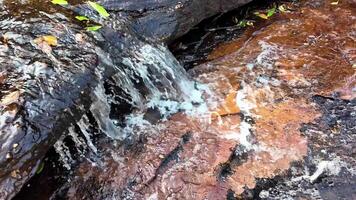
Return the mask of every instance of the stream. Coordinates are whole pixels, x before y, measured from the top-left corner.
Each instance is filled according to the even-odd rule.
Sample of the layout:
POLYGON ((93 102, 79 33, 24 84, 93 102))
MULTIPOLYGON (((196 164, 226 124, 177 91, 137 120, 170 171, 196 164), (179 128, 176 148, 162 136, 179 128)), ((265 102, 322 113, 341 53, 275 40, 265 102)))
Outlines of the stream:
POLYGON ((150 1, 99 1, 110 13, 109 20, 100 16, 83 1, 71 1, 65 6, 54 5, 49 1, 28 1, 2 0, 0 12, 0 199, 174 199, 353 199, 356 195, 355 153, 356 145, 356 78, 355 73, 356 45, 356 2, 352 0, 338 1, 265 1, 261 3, 233 0, 220 2, 218 7, 212 2, 199 8, 201 1, 162 1, 154 3, 150 1), (87 31, 87 26, 102 26, 96 31, 87 31), (75 20, 78 15, 88 17, 88 21, 75 20), (188 21, 193 9, 196 13, 188 21))

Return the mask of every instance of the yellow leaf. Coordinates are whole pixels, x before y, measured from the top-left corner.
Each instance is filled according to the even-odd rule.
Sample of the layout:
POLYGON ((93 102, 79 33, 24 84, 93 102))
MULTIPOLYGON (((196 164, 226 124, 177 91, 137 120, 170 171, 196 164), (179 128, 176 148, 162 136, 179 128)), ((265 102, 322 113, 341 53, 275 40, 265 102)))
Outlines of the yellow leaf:
POLYGON ((45 43, 49 45, 50 46, 57 46, 58 44, 57 38, 54 36, 50 35, 46 35, 35 39, 34 42, 39 45, 44 42, 45 43))
POLYGON ((258 13, 257 16, 263 19, 268 19, 268 16, 266 14, 262 13, 258 13))
POLYGON ((278 8, 279 11, 283 13, 287 11, 286 7, 284 6, 286 5, 280 5, 278 8))
POLYGON ((55 36, 47 35, 48 36, 43 36, 43 40, 48 44, 51 46, 57 46, 58 42, 56 37, 55 36))
POLYGON ((339 1, 334 1, 336 2, 331 2, 331 5, 338 5, 339 1))
POLYGON ((246 25, 247 24, 249 26, 253 26, 255 24, 251 21, 247 21, 246 25))
POLYGON ((68 5, 68 2, 65 0, 53 0, 51 1, 53 4, 64 5, 68 5))
POLYGON ((3 97, 0 102, 0 106, 6 106, 15 102, 18 101, 18 100, 20 96, 20 92, 18 91, 14 91, 16 92, 13 92, 3 97))

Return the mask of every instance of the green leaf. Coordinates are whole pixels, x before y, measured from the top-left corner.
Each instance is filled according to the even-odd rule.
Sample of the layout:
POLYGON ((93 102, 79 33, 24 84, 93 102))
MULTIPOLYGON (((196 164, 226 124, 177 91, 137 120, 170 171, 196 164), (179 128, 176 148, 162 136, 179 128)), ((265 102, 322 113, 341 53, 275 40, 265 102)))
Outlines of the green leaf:
POLYGON ((88 1, 88 4, 95 10, 104 18, 106 18, 110 16, 110 15, 106 10, 104 7, 97 3, 96 2, 88 1))
POLYGON ((241 20, 238 24, 238 26, 242 27, 246 27, 247 23, 247 21, 245 20, 241 20))
POLYGON ((270 17, 274 15, 276 11, 276 7, 272 7, 274 8, 269 9, 267 13, 267 17, 270 17))
POLYGON ((89 21, 89 18, 85 16, 76 16, 75 18, 80 21, 89 21))
POLYGON ((45 165, 44 162, 41 162, 36 171, 36 174, 40 174, 43 170, 45 165))
POLYGON ((95 26, 86 27, 88 28, 85 30, 90 31, 96 31, 100 29, 101 28, 103 27, 99 25, 95 26))
POLYGON ((51 1, 53 4, 64 5, 68 5, 68 2, 65 0, 53 0, 51 1))

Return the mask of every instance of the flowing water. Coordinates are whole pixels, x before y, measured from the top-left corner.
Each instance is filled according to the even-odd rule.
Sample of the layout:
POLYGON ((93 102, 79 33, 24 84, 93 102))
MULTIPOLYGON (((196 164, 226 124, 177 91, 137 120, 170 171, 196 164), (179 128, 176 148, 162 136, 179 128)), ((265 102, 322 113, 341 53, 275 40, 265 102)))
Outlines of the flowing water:
POLYGON ((83 157, 85 148, 98 155, 98 150, 93 140, 97 135, 105 136, 115 141, 122 141, 132 137, 136 129, 167 118, 178 111, 184 111, 190 114, 204 113, 208 109, 202 97, 203 87, 190 79, 186 72, 166 47, 146 41, 131 30, 125 18, 103 22, 85 8, 79 9, 71 5, 64 8, 45 1, 24 1, 2 1, 0 29, 1 39, 0 53, 1 71, 1 108, 0 127, 2 131, 1 138, 1 183, 1 196, 11 195, 14 189, 19 190, 16 186, 21 184, 34 174, 41 165, 39 159, 52 143, 58 139, 54 146, 65 167, 70 170, 73 160, 72 149, 63 141, 69 136, 83 157), (74 17, 80 13, 92 17, 93 23, 103 23, 103 28, 96 32, 85 31, 86 24, 75 21, 74 17), (23 129, 29 125, 32 129, 23 129))
POLYGON ((212 92, 203 95, 207 101, 208 113, 190 116, 183 112, 172 115, 165 121, 159 121, 155 124, 141 123, 141 118, 132 121, 140 125, 132 131, 139 134, 123 143, 117 143, 98 139, 97 146, 101 151, 100 158, 93 162, 84 162, 78 165, 70 183, 65 183, 56 196, 72 199, 88 198, 99 199, 249 199, 267 198, 276 199, 318 198, 333 199, 354 194, 353 190, 355 183, 355 160, 352 151, 346 150, 355 147, 354 122, 355 114, 354 71, 353 67, 355 52, 354 1, 342 1, 336 6, 324 1, 304 1, 299 4, 288 4, 288 11, 280 13, 264 25, 249 28, 242 37, 218 48, 209 55, 212 61, 196 66, 188 72, 192 77, 212 92))
MULTIPOLYGON (((354 112, 354 63, 355 18, 351 0, 340 4, 336 13, 331 12, 333 5, 317 1, 311 3, 289 4, 288 10, 269 22, 250 28, 237 40, 216 49, 209 56, 213 61, 198 66, 187 72, 165 46, 151 42, 133 30, 128 19, 123 16, 114 15, 112 20, 104 21, 86 7, 76 5, 81 1, 70 1, 71 6, 59 7, 42 1, 27 1, 21 7, 18 1, 2 0, 0 11, 0 68, 1 107, 0 124, 1 131, 0 142, 0 199, 12 197, 30 177, 37 174, 31 184, 38 184, 40 189, 34 187, 34 191, 45 191, 43 195, 32 194, 32 198, 43 199, 51 197, 55 199, 219 199, 279 197, 289 198, 306 195, 319 198, 329 191, 327 187, 312 184, 320 179, 320 175, 336 176, 342 172, 352 180, 355 160, 345 151, 334 150, 329 143, 333 137, 341 137, 340 141, 346 141, 343 149, 351 148, 355 141, 350 133, 355 128, 351 118, 354 112), (103 24, 102 28, 96 32, 85 31, 87 24, 73 20, 77 14, 90 16, 92 24, 103 24), (52 144, 60 163, 53 167, 47 160, 41 160, 52 144), (46 178, 59 175, 67 179, 49 189, 42 189, 49 186, 46 178), (337 127, 323 126, 331 115, 338 118, 337 127), (58 41, 54 44, 42 36, 54 36, 58 41), (329 109, 320 111, 313 99, 321 106, 329 109), (323 188, 326 192, 313 191, 313 187, 323 188), (332 18, 335 22, 334 26, 326 23, 332 18), (47 171, 62 169, 54 175, 47 171), (341 46, 333 45, 336 38, 341 46), (331 153, 327 155, 320 153, 327 150, 331 153), (286 191, 277 188, 291 187, 286 191)), ((22 198, 33 192, 30 185, 16 199, 22 198)))

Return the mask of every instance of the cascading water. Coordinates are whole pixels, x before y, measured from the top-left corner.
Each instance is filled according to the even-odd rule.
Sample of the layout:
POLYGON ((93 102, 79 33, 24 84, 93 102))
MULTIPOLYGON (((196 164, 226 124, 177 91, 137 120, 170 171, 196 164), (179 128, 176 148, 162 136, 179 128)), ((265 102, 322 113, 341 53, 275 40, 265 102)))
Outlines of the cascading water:
POLYGON ((2 196, 13 195, 18 188, 14 184, 19 181, 22 185, 35 173, 47 149, 56 141, 54 147, 63 161, 65 167, 69 169, 73 159, 72 146, 66 142, 66 136, 74 142, 74 147, 84 155, 88 150, 98 156, 101 152, 95 145, 95 139, 100 134, 116 141, 122 141, 138 133, 137 127, 149 126, 155 121, 166 118, 179 111, 185 111, 190 114, 207 111, 207 107, 202 98, 204 87, 190 80, 182 67, 165 46, 151 43, 132 30, 129 20, 124 17, 107 21, 98 18, 87 8, 74 7, 62 8, 46 1, 33 3, 8 0, 0 3, 7 5, 1 9, 0 33, 4 42, 0 49, 1 67, 10 74, 0 74, 7 80, 7 86, 1 91, 9 98, 16 98, 8 103, 17 105, 14 110, 4 109, 12 116, 2 115, 0 127, 4 132, 0 139, 7 142, 1 145, 0 162, 5 170, 0 173, 0 177, 5 177, 0 185, 9 188, 0 192, 2 196), (98 32, 88 32, 75 18, 79 13, 90 17, 94 22, 104 25, 98 32), (7 175, 14 171, 19 171, 26 177, 18 180, 7 175), (49 44, 45 37, 55 38, 55 43, 49 44), (21 146, 20 150, 11 155, 14 146, 21 146), (27 129, 15 123, 14 118, 25 127, 32 127, 27 129), (17 162, 22 163, 18 167, 17 162))
MULTIPOLYGON (((0 187, 7 187, 0 195, 7 196, 13 195, 20 189, 14 185, 24 185, 41 167, 40 162, 53 144, 65 168, 70 169, 79 156, 94 164, 100 164, 100 155, 104 153, 102 146, 98 145, 105 137, 106 142, 120 145, 132 142, 149 128, 155 129, 157 122, 166 120, 175 113, 182 112, 188 115, 197 115, 204 120, 210 117, 208 108, 214 108, 214 103, 204 101, 203 94, 210 93, 208 87, 191 80, 183 68, 165 46, 158 44, 143 36, 148 34, 137 33, 137 27, 131 23, 139 23, 132 16, 115 11, 108 20, 102 17, 83 1, 69 1, 68 5, 62 6, 52 4, 48 1, 29 1, 5 0, 0 2, 4 7, 0 9, 0 34, 4 36, 0 41, 7 44, 0 46, 1 65, 12 77, 0 73, 0 82, 4 76, 10 87, 1 90, 10 98, 17 97, 11 104, 20 105, 9 114, 17 115, 19 125, 14 123, 13 116, 1 115, 0 128, 6 131, 0 139, 6 141, 1 147, 0 164, 5 170, 0 173, 0 187), (89 26, 101 24, 100 30, 92 32, 85 29, 89 26), (89 20, 84 22, 77 20, 78 15, 87 16, 89 20), (14 179, 8 175, 14 173, 25 178, 14 179), (21 147, 19 151, 8 155, 14 151, 13 146, 21 147)), ((225 5, 217 6, 209 5, 212 9, 197 9, 208 13, 204 17, 198 14, 194 20, 171 29, 188 29, 204 18, 224 10, 225 5)), ((177 6, 173 1, 167 4, 167 10, 173 13, 172 19, 196 9, 196 5, 182 6, 180 1, 177 6), (181 13, 185 8, 189 9, 181 13)), ((237 3, 230 6, 237 7, 237 3)), ((167 38, 175 34, 172 32, 167 38)), ((217 1, 216 5, 223 4, 217 1)))
MULTIPOLYGON (((203 0, 184 1, 171 7, 164 5, 147 10, 130 10, 128 14, 121 11, 120 1, 102 0, 113 7, 113 19, 105 21, 86 8, 87 4, 64 7, 65 12, 47 12, 45 5, 40 12, 30 4, 24 11, 13 15, 14 9, 6 9, 7 14, 0 13, 0 67, 5 67, 5 73, 0 72, 0 173, 0 200, 11 198, 24 186, 16 199, 25 199, 32 192, 31 199, 39 199, 35 193, 44 191, 46 197, 53 199, 170 199, 293 198, 310 196, 320 198, 344 187, 348 197, 352 187, 348 188, 354 177, 355 162, 350 151, 355 140, 350 134, 354 128, 354 100, 340 98, 352 94, 351 84, 354 73, 349 44, 353 44, 350 35, 352 3, 346 1, 323 4, 318 1, 306 3, 301 9, 293 10, 287 5, 273 4, 273 9, 265 9, 257 16, 282 15, 277 21, 266 21, 266 27, 249 27, 254 31, 214 52, 223 57, 193 68, 188 73, 202 85, 191 80, 184 70, 165 47, 150 41, 147 33, 140 35, 131 28, 130 20, 153 27, 170 24, 181 28, 195 20, 185 20, 195 5, 204 13, 217 8, 220 12, 226 1, 213 1, 201 6, 203 0), (72 21, 77 14, 90 16, 90 21, 103 26, 96 32, 85 31, 82 23, 72 21), (170 15, 162 21, 157 21, 157 13, 170 15), (52 178, 60 176, 60 180, 47 188, 52 178), (174 23, 174 16, 183 17, 183 23, 174 23), (46 38, 57 38, 58 42, 45 42, 46 38), (57 154, 53 155, 53 149, 48 150, 53 144, 57 154), (61 163, 53 166, 58 156, 61 163)), ((0 0, 0 4, 11 2, 17 7, 17 0, 0 0)), ((146 1, 122 1, 144 6, 146 1)), ((233 28, 242 25, 233 17, 233 28)), ((210 36, 204 35, 195 50, 210 36)), ((176 2, 169 0, 162 3, 176 2)))
MULTIPOLYGON (((105 61, 105 66, 99 66, 96 73, 99 78, 98 84, 92 92, 91 98, 93 102, 89 111, 94 118, 99 132, 114 140, 121 141, 135 134, 139 134, 136 129, 151 126, 151 121, 146 116, 146 112, 155 112, 159 119, 164 120, 171 115, 180 111, 183 111, 190 115, 200 113, 207 113, 207 106, 202 97, 204 91, 207 92, 206 88, 202 85, 191 80, 183 68, 169 51, 167 48, 159 45, 153 45, 141 42, 143 46, 134 47, 134 51, 128 56, 122 58, 122 62, 118 65, 114 65, 118 58, 111 58, 112 56, 99 50, 101 59, 105 61), (131 113, 113 113, 112 107, 122 105, 130 107, 131 113), (115 72, 110 83, 105 80, 103 73, 109 65, 115 72), (114 92, 107 88, 111 84, 110 88, 119 88, 121 92, 114 92), (118 116, 121 115, 121 120, 114 116, 118 116)), ((91 139, 94 132, 90 133, 86 127, 88 122, 88 118, 85 114, 80 121, 76 123, 80 128, 76 134, 82 135, 84 138, 88 147, 92 152, 97 153, 98 151, 94 143, 91 139)), ((55 146, 57 151, 61 156, 66 166, 68 166, 68 159, 72 158, 62 151, 66 149, 63 140, 64 136, 55 146)), ((69 131, 75 144, 78 140, 73 137, 74 128, 69 131)))

